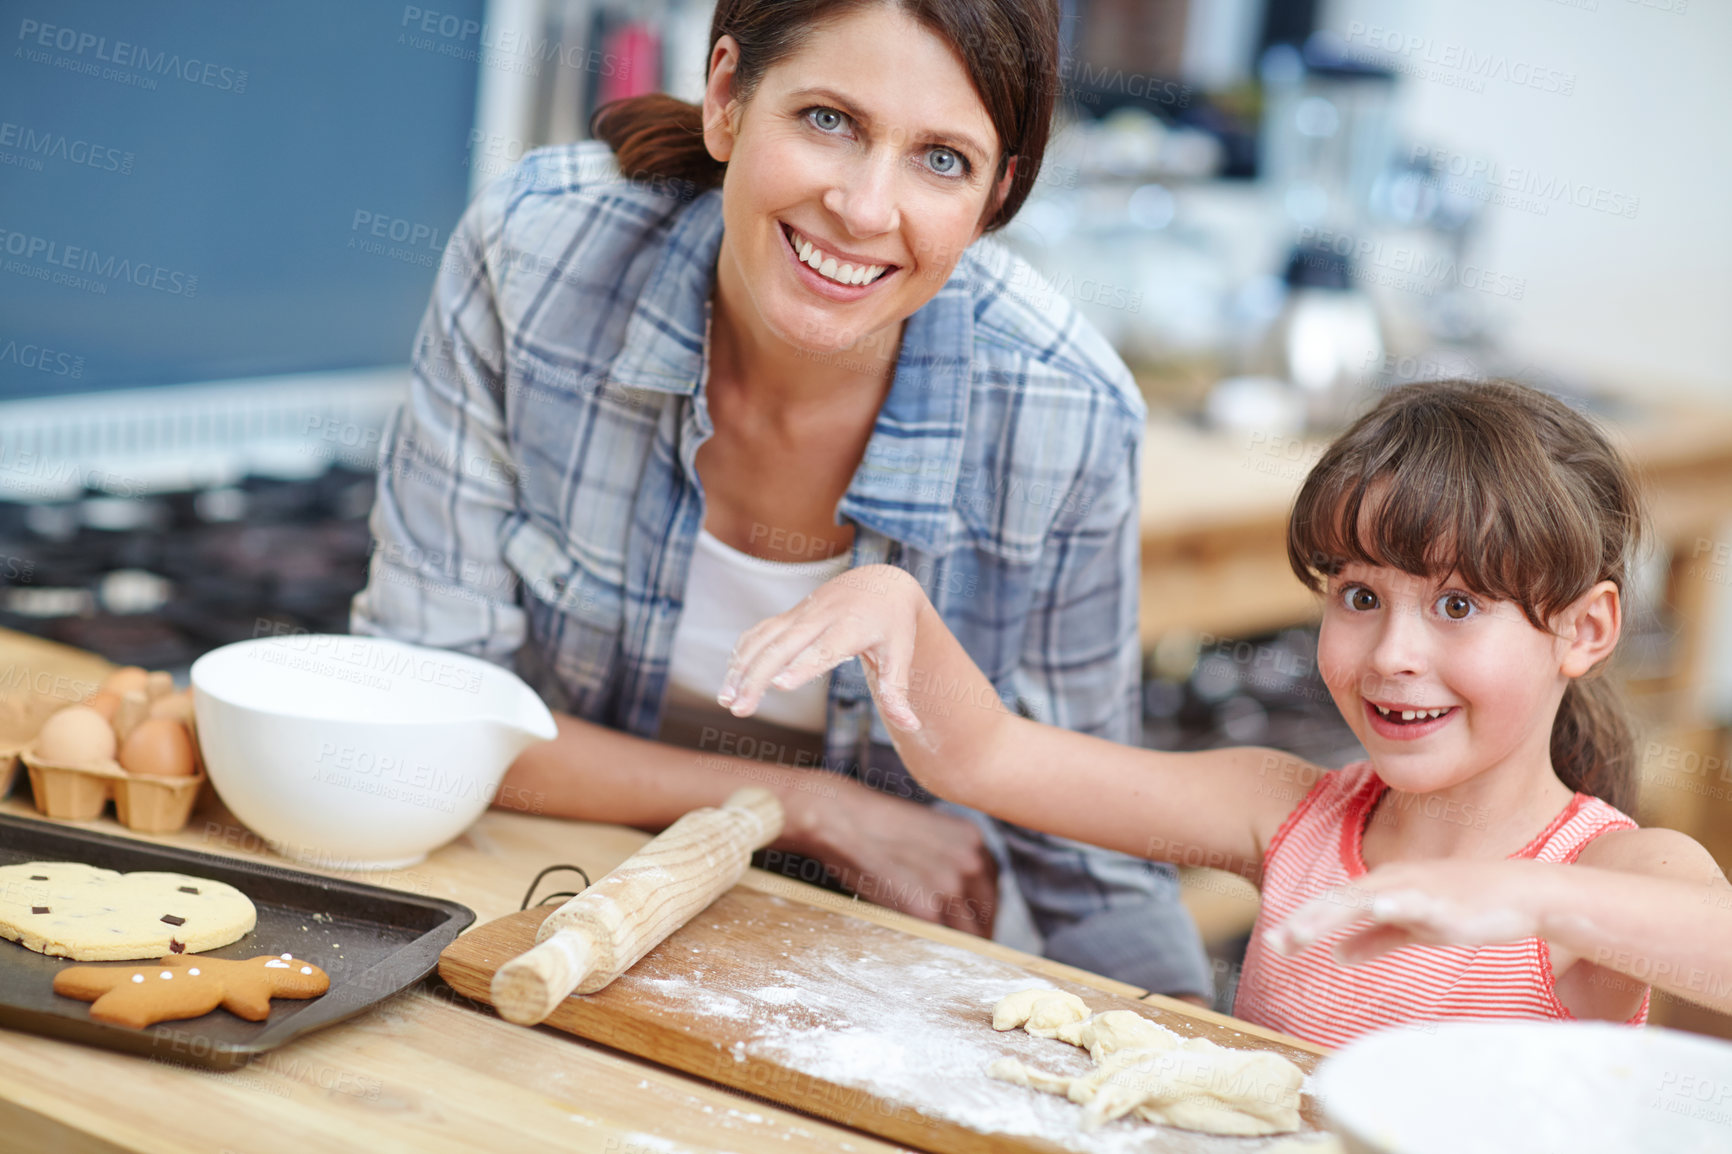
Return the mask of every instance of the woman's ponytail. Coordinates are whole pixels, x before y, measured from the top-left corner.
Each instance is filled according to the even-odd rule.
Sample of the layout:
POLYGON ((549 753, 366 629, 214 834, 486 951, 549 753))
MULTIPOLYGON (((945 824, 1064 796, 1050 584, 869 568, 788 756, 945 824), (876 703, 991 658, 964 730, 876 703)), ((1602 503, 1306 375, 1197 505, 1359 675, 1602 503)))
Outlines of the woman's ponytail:
POLYGON ((1618 690, 1610 681, 1596 673, 1574 680, 1567 686, 1551 730, 1550 753, 1553 769, 1564 784, 1574 790, 1601 798, 1626 814, 1633 813, 1637 798, 1634 736, 1618 690))
POLYGON ((725 165, 711 157, 705 146, 701 108, 660 92, 610 102, 597 110, 591 122, 591 135, 610 145, 620 170, 629 179, 674 182, 687 187, 691 195, 721 185, 725 165))

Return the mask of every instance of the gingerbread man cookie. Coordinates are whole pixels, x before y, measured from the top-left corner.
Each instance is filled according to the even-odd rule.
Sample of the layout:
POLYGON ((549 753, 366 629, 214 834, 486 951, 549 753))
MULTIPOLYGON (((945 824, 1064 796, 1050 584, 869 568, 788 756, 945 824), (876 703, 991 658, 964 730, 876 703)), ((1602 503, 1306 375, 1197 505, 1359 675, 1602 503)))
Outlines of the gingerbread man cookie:
POLYGON ((237 1016, 255 1022, 269 1016, 271 997, 305 999, 320 996, 330 987, 327 973, 286 953, 237 961, 174 954, 144 966, 74 966, 57 973, 52 987, 56 993, 92 1003, 91 1018, 139 1029, 161 1021, 198 1017, 221 1005, 237 1016))

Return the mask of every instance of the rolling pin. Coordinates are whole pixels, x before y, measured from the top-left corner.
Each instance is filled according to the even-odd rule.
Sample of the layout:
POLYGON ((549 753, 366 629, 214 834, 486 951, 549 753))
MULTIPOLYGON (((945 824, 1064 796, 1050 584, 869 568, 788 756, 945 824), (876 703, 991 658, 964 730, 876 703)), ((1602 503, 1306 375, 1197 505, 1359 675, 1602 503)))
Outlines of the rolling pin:
POLYGON ((561 906, 541 923, 535 947, 500 966, 491 983, 491 1001, 504 1019, 524 1026, 541 1023, 568 995, 593 993, 603 988, 737 882, 747 868, 752 852, 779 837, 783 822, 782 806, 773 794, 761 788, 743 788, 732 793, 720 808, 702 808, 685 814, 603 878, 561 906))

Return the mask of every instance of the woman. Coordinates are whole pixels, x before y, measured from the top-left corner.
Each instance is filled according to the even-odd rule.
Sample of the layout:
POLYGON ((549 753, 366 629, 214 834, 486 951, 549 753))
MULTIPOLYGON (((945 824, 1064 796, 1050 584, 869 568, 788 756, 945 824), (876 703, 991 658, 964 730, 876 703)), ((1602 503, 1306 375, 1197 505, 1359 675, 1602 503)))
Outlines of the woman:
POLYGON ((380 543, 352 627, 512 662, 561 715, 559 738, 519 757, 501 790, 502 805, 655 829, 750 782, 774 788, 787 808, 787 829, 764 863, 954 927, 998 938, 1163 993, 1207 996, 1209 969, 1168 869, 928 805, 896 760, 857 663, 803 694, 775 695, 766 724, 735 719, 714 703, 737 634, 846 569, 884 561, 914 573, 1003 698, 1042 720, 1126 742, 1137 724, 1137 463, 1144 410, 1122 362, 1062 301, 1036 308, 1006 291, 1029 277, 1003 250, 973 243, 1009 220, 1030 190, 1045 147, 1056 78, 1056 15, 1042 0, 933 0, 914 4, 720 0, 702 111, 658 95, 603 109, 594 143, 540 151, 480 196, 452 238, 419 336, 411 395, 386 437, 373 530, 380 543))

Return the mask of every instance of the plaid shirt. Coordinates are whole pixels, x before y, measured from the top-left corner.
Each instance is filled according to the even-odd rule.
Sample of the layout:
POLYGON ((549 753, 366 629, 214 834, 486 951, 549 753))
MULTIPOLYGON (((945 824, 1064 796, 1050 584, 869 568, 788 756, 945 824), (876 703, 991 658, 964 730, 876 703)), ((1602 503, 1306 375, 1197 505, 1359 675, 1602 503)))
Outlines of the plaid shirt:
MULTIPOLYGON (((723 226, 719 191, 692 197, 621 179, 605 146, 589 143, 539 151, 479 195, 450 240, 416 344, 410 395, 387 429, 382 448, 369 585, 353 602, 352 628, 513 664, 553 708, 642 737, 657 734, 693 545, 705 512, 693 458, 713 429, 703 390, 709 303, 723 226)), ((894 382, 837 515, 855 525, 852 565, 888 562, 910 571, 1005 702, 1036 719, 1126 743, 1139 737, 1137 472, 1145 410, 1128 372, 1104 340, 1003 248, 985 241, 968 249, 939 293, 906 321, 894 382)), ((1051 956, 1155 991, 1208 993, 1208 965, 1168 867, 981 819, 1051 956)), ((825 739, 827 767, 877 784, 901 772, 856 660, 831 676, 825 739)), ((915 684, 914 692, 943 704, 948 687, 915 684)))

